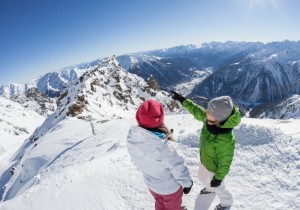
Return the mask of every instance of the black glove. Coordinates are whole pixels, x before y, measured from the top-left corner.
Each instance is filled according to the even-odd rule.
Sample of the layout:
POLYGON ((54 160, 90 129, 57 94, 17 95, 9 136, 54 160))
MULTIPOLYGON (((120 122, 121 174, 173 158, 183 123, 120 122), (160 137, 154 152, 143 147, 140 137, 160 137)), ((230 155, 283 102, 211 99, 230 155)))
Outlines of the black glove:
POLYGON ((219 180, 214 177, 211 182, 210 185, 212 187, 219 187, 221 184, 222 180, 219 180))
POLYGON ((183 190, 184 194, 188 194, 190 192, 193 185, 193 181, 192 180, 192 185, 191 186, 187 188, 183 188, 183 190))
POLYGON ((172 99, 177 100, 182 104, 183 102, 186 98, 179 94, 174 91, 170 91, 172 94, 172 99))

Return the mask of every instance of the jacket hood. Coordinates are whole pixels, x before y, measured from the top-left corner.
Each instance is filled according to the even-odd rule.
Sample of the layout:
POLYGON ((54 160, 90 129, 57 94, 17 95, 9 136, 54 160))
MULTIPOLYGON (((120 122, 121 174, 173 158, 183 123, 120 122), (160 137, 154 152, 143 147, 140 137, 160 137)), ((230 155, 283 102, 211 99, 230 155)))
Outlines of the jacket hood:
POLYGON ((221 128, 233 128, 239 125, 241 121, 241 116, 239 111, 234 105, 233 110, 233 112, 223 125, 222 124, 221 128))
POLYGON ((141 127, 137 126, 132 126, 128 132, 127 141, 128 148, 136 149, 137 150, 133 152, 137 155, 142 156, 149 154, 159 147, 163 146, 166 142, 166 140, 160 138, 151 132, 141 127))

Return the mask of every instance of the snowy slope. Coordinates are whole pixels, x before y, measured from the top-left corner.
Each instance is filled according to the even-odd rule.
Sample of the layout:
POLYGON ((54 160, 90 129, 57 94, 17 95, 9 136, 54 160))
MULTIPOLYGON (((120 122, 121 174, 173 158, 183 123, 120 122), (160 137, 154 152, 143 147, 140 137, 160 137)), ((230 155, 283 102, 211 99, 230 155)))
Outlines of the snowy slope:
MULTIPOLYGON (((29 109, 25 108, 19 104, 4 98, 0 96, 0 159, 0 186, 3 186, 4 182, 7 181, 6 175, 5 171, 10 169, 13 163, 12 156, 15 152, 17 148, 21 146, 25 139, 27 139, 33 132, 46 118, 42 116, 29 109)), ((0 198, 2 193, 0 192, 0 198)))
MULTIPOLYGON (((33 144, 27 148, 17 167, 16 172, 7 185, 6 191, 0 207, 1 210, 13 210, 18 209, 29 210, 38 210, 69 209, 76 210, 153 209, 153 199, 144 184, 141 174, 131 161, 126 148, 126 137, 129 127, 136 124, 134 117, 127 119, 118 119, 103 123, 94 121, 95 136, 90 122, 68 117, 59 123, 51 130, 37 141, 37 147, 33 144)), ((260 209, 264 210, 283 209, 295 210, 300 208, 300 188, 299 179, 300 155, 299 151, 300 135, 299 129, 300 121, 296 120, 283 121, 250 119, 243 119, 241 125, 235 129, 237 140, 235 156, 230 173, 227 177, 227 184, 234 197, 234 203, 231 209, 260 209)), ((199 160, 198 149, 198 137, 202 124, 193 119, 191 115, 168 115, 166 119, 166 124, 175 130, 174 136, 178 143, 169 142, 170 146, 178 151, 184 158, 194 181, 194 186, 189 195, 185 195, 183 203, 190 209, 205 209, 204 204, 198 194, 202 187, 197 178, 197 172, 199 160)), ((209 209, 219 203, 216 197, 209 209)))
MULTIPOLYGON (((6 150, 6 145, 13 144, 17 144, 19 147, 23 140, 24 140, 30 135, 31 135, 35 128, 42 123, 45 119, 45 117, 41 116, 33 111, 25 108, 19 104, 4 98, 0 96, 0 122, 1 126, 0 135, 1 137, 0 142, 0 159, 6 150)), ((0 160, 2 163, 1 159, 0 160)))
POLYGON ((256 118, 262 118, 283 119, 288 119, 292 118, 295 119, 299 119, 300 117, 300 95, 295 94, 290 97, 281 100, 268 104, 264 104, 256 107, 250 111, 250 116, 256 118))

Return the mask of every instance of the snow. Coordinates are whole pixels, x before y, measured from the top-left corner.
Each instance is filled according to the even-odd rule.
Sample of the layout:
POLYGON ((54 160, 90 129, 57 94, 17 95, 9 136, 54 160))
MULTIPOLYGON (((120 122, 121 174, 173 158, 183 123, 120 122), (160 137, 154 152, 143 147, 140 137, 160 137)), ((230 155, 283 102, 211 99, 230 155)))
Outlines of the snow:
POLYGON ((291 119, 291 118, 295 119, 299 119, 300 117, 300 96, 296 94, 295 94, 290 97, 278 102, 273 104, 272 107, 267 110, 266 110, 259 115, 258 118, 263 118, 282 119, 291 119))
POLYGON ((300 63, 300 61, 293 61, 292 64, 293 65, 300 63))
MULTIPOLYGON (((104 123, 94 120, 95 136, 90 122, 68 117, 57 124, 34 144, 23 148, 24 154, 17 166, 16 172, 7 184, 7 189, 1 204, 1 210, 21 209, 26 210, 70 209, 77 210, 87 209, 91 210, 108 209, 154 209, 154 201, 143 181, 142 175, 131 161, 126 148, 126 138, 129 128, 136 123, 134 117, 127 119, 117 119, 104 123)), ((300 158, 299 145, 300 141, 299 120, 268 120, 243 118, 242 123, 235 131, 237 140, 235 156, 230 172, 226 179, 228 189, 233 193, 234 203, 231 209, 300 209, 300 187, 299 178, 300 158)), ((202 209, 204 204, 198 194, 203 186, 197 179, 197 173, 199 161, 198 142, 199 134, 202 124, 189 114, 167 115, 165 121, 169 128, 174 128, 174 136, 177 142, 169 142, 170 146, 176 149, 181 156, 183 156, 190 171, 194 184, 191 193, 184 196, 183 203, 190 209, 202 209)), ((212 209, 218 203, 218 198, 214 198, 208 209, 212 209)))
POLYGON ((138 58, 130 55, 121 55, 123 56, 118 56, 118 60, 120 64, 122 67, 123 68, 128 70, 129 69, 133 66, 138 64, 139 62, 138 58))
MULTIPOLYGON (((18 103, 9 100, 2 97, 0 97, 0 159, 0 186, 2 187, 5 181, 7 180, 4 175, 8 173, 4 172, 13 165, 13 159, 12 157, 16 150, 21 146, 25 139, 29 137, 36 128, 38 126, 46 119, 44 117, 29 109, 24 108, 23 106, 18 103)), ((1 191, 0 196, 1 198, 2 193, 1 191)))
POLYGON ((251 95, 251 96, 247 99, 251 101, 255 101, 259 98, 260 88, 260 80, 257 79, 257 82, 255 87, 251 95))

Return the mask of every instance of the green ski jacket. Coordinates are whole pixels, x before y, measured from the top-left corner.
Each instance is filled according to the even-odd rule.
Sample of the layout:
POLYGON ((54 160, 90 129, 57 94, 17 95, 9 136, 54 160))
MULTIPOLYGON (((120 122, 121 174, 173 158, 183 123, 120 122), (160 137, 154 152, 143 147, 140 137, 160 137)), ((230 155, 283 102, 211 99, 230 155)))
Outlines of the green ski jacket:
MULTIPOLYGON (((182 104, 185 109, 193 115, 195 119, 203 122, 203 125, 200 136, 200 160, 203 165, 211 172, 215 173, 215 178, 219 180, 223 180, 228 173, 233 159, 235 144, 235 136, 233 130, 231 130, 225 133, 215 135, 209 132, 207 128, 206 121, 207 120, 206 115, 205 109, 188 99, 185 99, 182 104)), ((240 113, 235 106, 232 113, 225 123, 220 126, 220 128, 233 128, 237 126, 241 121, 241 117, 240 113)))

